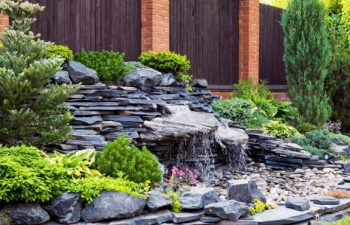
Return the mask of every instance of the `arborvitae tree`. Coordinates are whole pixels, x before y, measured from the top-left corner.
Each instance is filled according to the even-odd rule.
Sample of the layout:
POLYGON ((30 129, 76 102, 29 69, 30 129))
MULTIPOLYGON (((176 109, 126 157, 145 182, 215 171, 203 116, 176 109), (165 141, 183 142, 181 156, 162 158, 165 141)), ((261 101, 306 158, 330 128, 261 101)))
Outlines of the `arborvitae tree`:
POLYGON ((317 0, 292 0, 283 15, 282 22, 282 26, 285 34, 284 43, 285 52, 284 59, 290 96, 301 115, 300 122, 307 122, 321 127, 329 118, 331 113, 329 97, 325 90, 325 80, 328 74, 328 69, 331 55, 325 19, 325 13, 323 5, 317 0))
POLYGON ((35 35, 30 30, 30 26, 35 20, 34 15, 39 12, 45 9, 37 4, 32 4, 23 0, 2 0, 0 3, 0 11, 10 17, 12 22, 10 26, 6 28, 1 39, 3 46, 0 50, 0 143, 8 145, 26 144, 41 147, 67 138, 71 129, 68 123, 72 118, 72 116, 63 104, 66 99, 76 91, 76 86, 50 84, 49 81, 59 69, 64 60, 60 58, 53 57, 45 60, 43 56, 50 43, 40 40, 40 35, 35 35))

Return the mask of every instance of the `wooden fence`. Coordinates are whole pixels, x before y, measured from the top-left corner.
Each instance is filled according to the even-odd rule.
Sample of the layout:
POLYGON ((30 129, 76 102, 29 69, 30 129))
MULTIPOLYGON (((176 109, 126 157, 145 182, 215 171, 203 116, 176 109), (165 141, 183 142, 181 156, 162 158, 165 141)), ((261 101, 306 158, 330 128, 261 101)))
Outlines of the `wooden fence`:
POLYGON ((285 70, 283 59, 284 47, 283 42, 284 34, 280 22, 281 22, 282 14, 283 10, 278 8, 262 4, 260 4, 260 57, 259 62, 260 66, 259 71, 261 80, 266 80, 272 89, 287 89, 286 85, 285 70))
POLYGON ((80 49, 93 50, 112 50, 124 52, 126 60, 135 60, 140 55, 141 49, 141 9, 140 0, 30 0, 31 2, 40 4, 46 7, 45 11, 38 16, 38 20, 33 27, 33 31, 41 33, 44 40, 51 41, 61 44, 67 45, 74 51, 79 51, 80 49))
POLYGON ((170 7, 170 36, 171 50, 179 53, 186 54, 191 62, 192 66, 191 72, 195 78, 206 78, 213 89, 226 90, 232 90, 233 86, 238 80, 238 44, 239 46, 238 29, 238 11, 239 9, 238 0, 172 0, 170 7))

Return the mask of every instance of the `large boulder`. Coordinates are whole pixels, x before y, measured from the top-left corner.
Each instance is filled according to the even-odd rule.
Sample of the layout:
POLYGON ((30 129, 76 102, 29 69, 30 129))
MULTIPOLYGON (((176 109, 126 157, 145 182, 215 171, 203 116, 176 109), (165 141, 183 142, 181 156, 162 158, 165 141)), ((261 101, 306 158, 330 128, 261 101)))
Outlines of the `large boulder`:
POLYGON ((146 200, 144 199, 129 195, 124 193, 119 192, 115 192, 109 191, 110 192, 103 191, 105 192, 101 192, 100 196, 96 197, 93 202, 85 207, 82 212, 82 219, 86 222, 90 223, 113 219, 125 218, 129 218, 141 214, 146 204, 146 200))
POLYGON ((80 83, 84 85, 91 85, 96 83, 99 82, 99 78, 96 71, 86 67, 86 66, 78 62, 71 60, 68 63, 68 69, 71 80, 74 84, 76 84, 80 83))
POLYGON ((257 187, 256 182, 252 180, 232 180, 228 182, 228 199, 231 200, 235 200, 241 202, 250 203, 255 199, 257 199, 265 203, 266 202, 266 198, 265 197, 262 193, 257 187))
POLYGON ((146 204, 148 209, 152 211, 154 211, 163 208, 168 208, 172 206, 172 200, 165 194, 158 191, 151 191, 148 199, 146 204))
POLYGON ((61 71, 57 71, 52 79, 53 79, 54 82, 58 84, 70 84, 73 82, 70 79, 68 71, 60 70, 61 71))
POLYGON ((37 203, 18 203, 14 204, 10 204, 5 206, 0 212, 8 214, 11 218, 16 224, 20 224, 35 225, 44 223, 50 220, 50 217, 48 213, 37 203))
POLYGON ((194 187, 189 190, 189 191, 185 192, 181 198, 180 197, 180 202, 182 205, 182 209, 185 210, 196 210, 203 209, 205 206, 209 204, 214 203, 221 201, 221 200, 214 188, 194 187))
POLYGON ((53 219, 56 221, 63 224, 70 224, 79 222, 81 218, 81 214, 83 206, 83 202, 78 193, 64 193, 54 198, 47 204, 42 207, 53 217, 53 219))
POLYGON ((300 198, 294 197, 295 198, 288 197, 285 203, 285 207, 293 209, 300 211, 304 211, 309 209, 310 207, 310 205, 309 200, 308 200, 304 198, 300 198))
POLYGON ((139 88, 143 90, 148 89, 154 86, 156 86, 161 82, 162 78, 162 73, 150 68, 136 68, 128 74, 123 78, 123 81, 126 86, 131 86, 139 88))
POLYGON ((248 214, 248 206, 240 202, 233 200, 229 200, 229 201, 214 203, 210 204, 205 207, 205 212, 209 215, 214 215, 219 217, 224 220, 237 221, 240 217, 245 216, 248 214))

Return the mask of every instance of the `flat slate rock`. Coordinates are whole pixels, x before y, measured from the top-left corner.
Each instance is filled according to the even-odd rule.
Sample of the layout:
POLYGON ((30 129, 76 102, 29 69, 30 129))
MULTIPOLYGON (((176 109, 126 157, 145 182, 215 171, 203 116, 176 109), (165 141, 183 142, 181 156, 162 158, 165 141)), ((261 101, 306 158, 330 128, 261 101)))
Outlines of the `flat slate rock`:
POLYGON ((319 214, 327 214, 334 213, 350 208, 350 198, 346 198, 348 199, 339 199, 339 204, 337 205, 320 205, 312 203, 311 204, 311 210, 319 214))
POLYGON ((310 209, 310 205, 309 200, 308 200, 304 198, 288 197, 285 204, 285 207, 301 211, 304 211, 310 209))
MULTIPOLYGON (((338 185, 337 188, 338 189, 349 191, 350 191, 350 183, 346 183, 342 185, 338 185)), ((344 180, 345 182, 345 179, 344 180)))
POLYGON ((204 215, 204 211, 201 211, 197 212, 193 212, 189 213, 184 212, 180 213, 173 213, 174 219, 173 217, 173 222, 177 224, 178 223, 182 223, 189 222, 193 221, 200 220, 200 218, 204 215))
POLYGON ((338 205, 340 204, 340 200, 332 197, 324 196, 318 196, 320 197, 316 197, 311 200, 314 204, 321 205, 338 205))
POLYGON ((110 222, 109 225, 144 225, 148 224, 157 225, 172 221, 173 217, 172 213, 168 210, 164 210, 140 216, 139 216, 129 219, 114 221, 110 222))
POLYGON ((315 216, 313 212, 308 210, 306 211, 299 211, 287 208, 283 206, 281 206, 274 209, 268 210, 262 213, 256 214, 252 216, 253 221, 258 222, 259 225, 280 225, 293 224, 305 221, 311 219, 315 216))

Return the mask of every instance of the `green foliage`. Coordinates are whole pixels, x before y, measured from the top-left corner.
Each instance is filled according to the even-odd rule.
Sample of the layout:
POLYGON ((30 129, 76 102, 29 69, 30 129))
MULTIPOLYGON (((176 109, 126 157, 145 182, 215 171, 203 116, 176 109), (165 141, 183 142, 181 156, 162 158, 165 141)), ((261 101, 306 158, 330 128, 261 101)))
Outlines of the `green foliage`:
POLYGON ((257 84, 255 84, 253 80, 250 78, 246 80, 242 80, 237 84, 236 89, 234 93, 234 96, 239 98, 248 99, 254 102, 255 103, 261 99, 275 100, 274 96, 273 95, 266 85, 266 83, 265 82, 261 82, 257 84))
POLYGON ((350 216, 348 217, 346 217, 340 220, 335 222, 328 223, 325 225, 346 225, 350 224, 350 216))
POLYGON ((329 135, 329 132, 325 130, 316 130, 314 131, 313 131, 305 133, 305 137, 307 141, 308 145, 322 149, 329 149, 331 145, 331 139, 329 135))
POLYGON ((78 178, 97 175, 100 175, 99 171, 95 170, 93 170, 89 168, 95 160, 95 151, 93 150, 80 150, 82 151, 75 152, 71 152, 67 154, 62 154, 58 152, 54 152, 54 153, 51 157, 50 155, 50 160, 52 163, 59 164, 63 165, 66 169, 67 170, 67 174, 73 178, 73 179, 78 178))
POLYGON ((142 64, 159 71, 163 73, 171 73, 175 75, 176 75, 178 80, 183 81, 191 82, 192 78, 192 77, 188 72, 191 67, 190 62, 185 55, 181 55, 174 52, 167 52, 169 51, 161 52, 156 52, 151 51, 147 52, 143 52, 139 58, 142 64))
POLYGON ((263 125, 263 131, 268 134, 274 136, 278 138, 282 138, 282 139, 294 137, 302 135, 294 128, 294 127, 283 124, 281 122, 277 121, 269 121, 268 123, 264 124, 263 125))
POLYGON ((60 57, 64 59, 66 60, 64 61, 68 61, 73 59, 74 55, 73 56, 73 52, 69 47, 62 45, 51 44, 44 54, 45 59, 46 58, 55 57, 60 57))
POLYGON ((119 137, 115 141, 111 142, 104 148, 103 152, 98 152, 96 158, 94 165, 94 167, 102 173, 116 178, 121 171, 132 181, 139 183, 143 183, 150 180, 152 186, 161 181, 162 177, 162 172, 157 158, 144 146, 140 151, 138 148, 131 144, 131 140, 124 135, 119 137))
POLYGON ((276 120, 280 120, 285 123, 289 124, 293 124, 297 120, 298 114, 298 109, 293 106, 292 102, 288 101, 278 101, 274 104, 277 108, 277 113, 275 116, 276 120))
POLYGON ((34 16, 37 12, 43 11, 43 7, 23 1, 4 0, 0 2, 0 11, 10 17, 12 22, 10 26, 4 30, 1 40, 3 46, 0 50, 0 143, 8 145, 16 145, 21 144, 32 145, 40 147, 61 141, 68 137, 71 129, 68 123, 72 118, 72 116, 67 108, 63 107, 67 98, 77 91, 77 86, 47 84, 48 82, 60 68, 63 62, 62 58, 52 57, 48 59, 42 59, 45 53, 51 44, 40 40, 38 35, 34 35, 30 30, 31 24, 35 21, 34 16))
POLYGON ((305 123, 298 125, 297 130, 302 133, 304 134, 305 133, 310 132, 318 129, 317 128, 316 126, 309 123, 305 123))
POLYGON ((63 192, 69 181, 66 170, 59 164, 51 163, 49 158, 46 154, 34 147, 19 146, 15 147, 0 147, 0 202, 44 202, 49 200, 53 197, 63 192))
POLYGON ((96 70, 99 76, 102 81, 115 81, 119 82, 129 71, 124 62, 124 54, 122 53, 110 51, 103 51, 99 52, 95 51, 87 51, 83 50, 73 57, 77 61, 92 69, 96 70))
POLYGON ((235 98, 231 99, 226 99, 220 100, 213 102, 211 106, 213 110, 223 117, 231 120, 241 125, 251 127, 257 127, 267 120, 266 118, 257 112, 257 109, 255 105, 252 101, 239 98, 235 98))
POLYGON ((172 192, 166 192, 166 193, 172 201, 172 211, 176 213, 177 213, 181 212, 182 208, 182 206, 179 200, 179 197, 177 193, 170 191, 172 192))
POLYGON ((269 205, 271 204, 264 203, 261 201, 257 199, 254 199, 253 201, 253 205, 249 207, 248 211, 250 215, 254 215, 255 214, 264 212, 266 210, 272 209, 276 207, 275 205, 269 205))
POLYGON ((324 19, 325 15, 323 5, 317 0, 292 0, 283 15, 282 22, 282 26, 285 34, 284 43, 285 48, 284 59, 290 96, 293 102, 298 109, 300 116, 300 122, 304 123, 306 122, 320 126, 324 125, 329 118, 331 113, 331 109, 329 101, 329 97, 325 90, 325 80, 329 72, 328 70, 331 56, 326 24, 324 19))
POLYGON ((329 152, 323 149, 318 148, 313 146, 307 145, 304 146, 302 146, 304 150, 314 155, 318 155, 318 156, 322 157, 329 152))
POLYGON ((67 191, 76 193, 80 193, 81 198, 85 200, 87 203, 91 203, 94 197, 96 197, 103 191, 113 191, 126 193, 134 196, 142 198, 146 198, 147 193, 149 189, 148 183, 137 184, 124 178, 122 173, 118 173, 116 178, 107 177, 99 176, 92 176, 81 179, 74 180, 67 186, 67 191))

